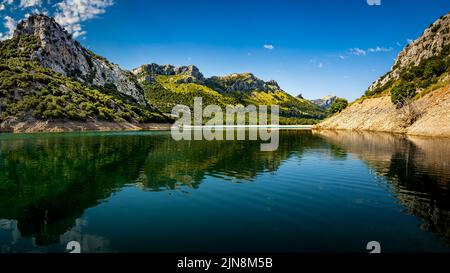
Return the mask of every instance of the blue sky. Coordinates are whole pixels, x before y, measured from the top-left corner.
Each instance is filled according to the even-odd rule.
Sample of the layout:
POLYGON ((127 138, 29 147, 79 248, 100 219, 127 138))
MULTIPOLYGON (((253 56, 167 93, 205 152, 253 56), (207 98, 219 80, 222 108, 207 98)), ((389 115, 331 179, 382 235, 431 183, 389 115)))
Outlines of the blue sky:
POLYGON ((380 0, 381 5, 368 5, 366 0, 317 0, 313 1, 289 0, 232 0, 222 1, 193 0, 187 1, 163 0, 0 0, 0 14, 5 23, 0 27, 3 37, 8 37, 8 27, 32 12, 45 12, 55 17, 87 47, 128 69, 150 62, 178 65, 196 64, 206 76, 221 75, 237 72, 251 72, 265 80, 276 79, 283 89, 294 95, 301 93, 307 98, 316 98, 333 94, 353 100, 362 95, 371 83, 390 69, 397 54, 407 43, 408 39, 416 39, 430 23, 450 11, 450 0, 380 0))

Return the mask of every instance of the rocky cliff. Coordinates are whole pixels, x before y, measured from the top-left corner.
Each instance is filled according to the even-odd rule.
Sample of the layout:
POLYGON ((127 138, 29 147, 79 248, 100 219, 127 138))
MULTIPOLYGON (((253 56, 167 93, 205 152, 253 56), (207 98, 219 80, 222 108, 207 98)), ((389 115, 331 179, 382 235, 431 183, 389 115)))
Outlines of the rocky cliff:
POLYGON ((337 97, 338 96, 334 96, 330 95, 322 98, 321 99, 311 100, 311 102, 319 106, 327 109, 331 107, 332 104, 336 101, 337 97))
POLYGON ((170 113, 173 107, 178 104, 186 105, 192 108, 193 106, 194 97, 202 97, 204 105, 214 104, 224 108, 228 105, 279 105, 281 110, 281 122, 285 124, 307 124, 316 123, 326 116, 325 109, 310 102, 302 98, 296 98, 283 91, 275 80, 265 81, 257 77, 251 73, 236 73, 225 76, 217 76, 205 78, 196 66, 186 66, 176 67, 169 65, 148 64, 135 69, 132 71, 144 89, 146 98, 151 101, 162 111, 166 113, 170 113))
POLYGON ((0 131, 26 132, 43 131, 104 130, 137 130, 150 127, 144 124, 171 122, 169 119, 148 103, 144 96, 144 92, 132 74, 121 69, 115 65, 85 49, 65 31, 51 18, 44 15, 33 15, 18 24, 12 38, 0 42, 0 131))
POLYGON ((352 104, 344 111, 329 118, 318 125, 317 129, 363 130, 402 133, 413 135, 436 136, 450 136, 450 85, 450 14, 443 16, 428 27, 420 37, 405 48, 399 55, 391 71, 371 85, 365 95, 352 104), (397 103, 400 97, 402 103, 397 103))
POLYGON ((207 86, 222 93, 231 92, 259 92, 282 91, 277 82, 273 80, 267 82, 260 79, 251 73, 236 73, 225 76, 216 76, 206 79, 196 66, 193 65, 176 67, 171 65, 160 65, 154 63, 148 64, 132 70, 132 72, 137 78, 139 82, 152 82, 155 80, 155 76, 174 76, 174 83, 179 84, 195 83, 207 86))
POLYGON ((400 78, 402 71, 411 67, 418 66, 423 61, 439 54, 450 42, 450 13, 441 17, 427 28, 419 38, 412 42, 403 49, 397 58, 390 72, 373 83, 367 90, 372 91, 378 88, 382 88, 391 81, 394 81, 400 78))
POLYGON ((250 73, 233 74, 225 76, 205 78, 196 66, 179 66, 150 64, 142 66, 129 72, 88 50, 75 40, 52 18, 44 15, 33 15, 19 23, 12 38, 0 43, 0 101, 0 130, 28 131, 39 130, 71 130, 64 125, 71 121, 70 127, 95 128, 106 127, 102 125, 83 126, 79 124, 102 122, 128 122, 132 125, 125 128, 136 128, 136 124, 171 121, 159 111, 170 113, 176 104, 192 105, 195 97, 202 97, 205 105, 215 104, 225 108, 229 105, 279 105, 282 124, 309 124, 316 123, 327 115, 325 109, 301 98, 296 98, 283 91, 275 80, 265 81, 250 73), (47 126, 48 121, 54 125, 47 126))
POLYGON ((223 76, 215 76, 207 79, 206 84, 212 88, 218 90, 223 93, 230 92, 242 92, 247 93, 255 91, 260 92, 273 92, 282 91, 277 82, 273 80, 267 81, 267 82, 260 79, 251 73, 236 73, 231 75, 223 76))
POLYGON ((32 53, 31 58, 38 61, 44 67, 49 68, 62 75, 71 77, 79 81, 95 86, 114 85, 119 92, 133 97, 140 105, 147 105, 142 90, 130 74, 123 70, 117 65, 109 62, 105 59, 98 56, 81 46, 79 42, 75 40, 52 18, 42 15, 32 15, 27 19, 19 23, 13 37, 16 38, 30 35, 34 36, 38 39, 40 46, 32 53))
POLYGON ((152 64, 144 65, 140 67, 133 70, 132 72, 137 78, 139 82, 153 82, 156 75, 173 76, 178 76, 176 82, 180 84, 183 83, 197 83, 202 84, 205 79, 203 75, 195 65, 177 67, 170 65, 160 65, 153 63, 152 64))

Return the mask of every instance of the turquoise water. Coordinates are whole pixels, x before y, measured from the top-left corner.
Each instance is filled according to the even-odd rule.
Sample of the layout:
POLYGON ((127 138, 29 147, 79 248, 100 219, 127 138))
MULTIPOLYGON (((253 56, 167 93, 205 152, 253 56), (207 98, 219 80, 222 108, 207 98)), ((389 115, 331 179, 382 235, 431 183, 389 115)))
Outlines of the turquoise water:
POLYGON ((279 149, 274 152, 260 152, 260 143, 245 141, 224 142, 186 141, 174 142, 168 132, 40 134, 26 135, 0 134, 0 252, 65 252, 66 243, 74 240, 80 242, 83 252, 361 252, 367 252, 366 245, 369 241, 379 241, 384 252, 450 252, 450 169, 448 157, 450 153, 450 140, 413 138, 381 134, 376 134, 294 131, 281 131, 279 149))

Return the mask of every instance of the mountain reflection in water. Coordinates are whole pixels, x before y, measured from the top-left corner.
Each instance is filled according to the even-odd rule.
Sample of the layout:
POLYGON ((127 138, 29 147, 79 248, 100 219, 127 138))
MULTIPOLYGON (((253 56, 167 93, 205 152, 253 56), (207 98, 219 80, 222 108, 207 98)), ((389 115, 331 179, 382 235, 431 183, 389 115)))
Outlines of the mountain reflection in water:
POLYGON ((372 240, 371 234, 385 240, 389 251, 450 251, 449 221, 450 140, 406 137, 383 134, 338 132, 280 131, 280 148, 274 152, 260 152, 260 143, 248 141, 173 141, 168 132, 11 135, 0 135, 0 220, 0 252, 64 251, 66 243, 73 240, 81 242, 84 252, 104 252, 249 251, 303 252, 344 251, 365 251, 363 239, 372 240), (384 228, 389 225, 403 231, 392 235, 384 228))

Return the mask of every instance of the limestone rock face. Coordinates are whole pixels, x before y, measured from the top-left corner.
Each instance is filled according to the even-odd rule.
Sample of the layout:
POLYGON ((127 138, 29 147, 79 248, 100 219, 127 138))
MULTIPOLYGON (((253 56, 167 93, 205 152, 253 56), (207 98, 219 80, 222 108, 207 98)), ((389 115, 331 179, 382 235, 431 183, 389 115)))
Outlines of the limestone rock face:
POLYGON ((170 65, 160 65, 153 63, 152 64, 144 65, 138 68, 133 70, 132 72, 137 78, 139 82, 152 82, 155 75, 174 76, 181 76, 176 83, 197 83, 202 84, 205 79, 203 75, 196 66, 191 65, 189 66, 181 66, 177 67, 170 65))
POLYGON ((154 82, 154 77, 159 75, 166 76, 175 76, 170 80, 177 84, 183 84, 194 83, 207 86, 222 93, 231 92, 242 92, 246 93, 257 92, 271 92, 282 91, 280 87, 276 81, 272 80, 266 82, 256 77, 250 73, 237 73, 226 76, 216 76, 206 79, 196 66, 181 66, 177 67, 170 65, 160 65, 154 63, 148 64, 132 70, 132 72, 140 83, 147 82, 154 82))
POLYGON ((105 59, 96 55, 82 47, 80 43, 72 38, 54 19, 44 15, 32 15, 25 20, 19 23, 13 37, 19 37, 27 35, 33 35, 39 39, 40 44, 40 48, 32 54, 31 58, 38 61, 44 67, 49 68, 65 76, 68 76, 90 85, 103 86, 108 84, 116 86, 118 92, 131 96, 141 105, 147 105, 142 89, 139 86, 133 79, 133 75, 130 73, 121 69, 118 65, 110 63, 105 59))
POLYGON ((330 95, 331 96, 326 96, 320 99, 312 100, 310 101, 313 103, 317 105, 327 109, 331 107, 332 104, 336 101, 337 97, 338 96, 334 96, 330 95))
POLYGON ((406 47, 398 56, 392 69, 389 73, 372 84, 368 89, 371 91, 386 84, 391 80, 397 80, 400 76, 401 71, 406 68, 419 65, 421 61, 437 55, 442 51, 444 47, 450 43, 450 13, 441 17, 427 28, 421 36, 406 47))
POLYGON ((246 93, 255 92, 283 92, 279 85, 276 81, 272 80, 266 82, 258 78, 251 73, 237 73, 226 76, 220 77, 212 77, 206 80, 208 85, 223 92, 242 92, 246 93))

